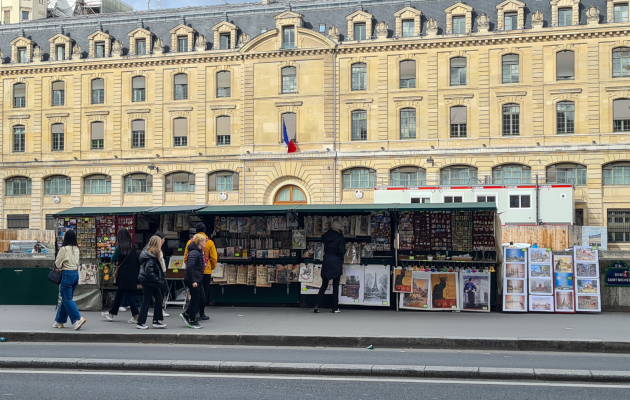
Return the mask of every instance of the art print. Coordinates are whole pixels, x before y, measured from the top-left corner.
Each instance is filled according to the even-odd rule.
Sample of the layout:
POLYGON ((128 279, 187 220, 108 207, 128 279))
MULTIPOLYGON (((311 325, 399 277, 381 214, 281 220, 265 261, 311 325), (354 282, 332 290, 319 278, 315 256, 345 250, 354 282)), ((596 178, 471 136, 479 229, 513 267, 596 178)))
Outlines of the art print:
POLYGON ((306 234, 305 230, 295 229, 293 229, 292 234, 292 248, 295 249, 306 249, 306 234))
POLYGON ((517 264, 507 263, 509 264, 505 264, 505 277, 508 278, 519 278, 523 279, 526 278, 526 268, 525 264, 517 264))
POLYGON ((286 269, 287 269, 287 282, 299 282, 299 276, 300 266, 298 265, 288 265, 286 269))
POLYGON ((364 269, 362 266, 344 265, 346 279, 345 284, 341 285, 339 296, 339 304, 363 304, 364 298, 364 290, 365 282, 364 269))
POLYGON ((526 293, 525 288, 525 279, 515 279, 509 278, 511 279, 506 279, 504 285, 504 289, 505 293, 512 294, 524 294, 526 293))
POLYGON ((309 282, 309 283, 313 281, 313 264, 309 264, 304 263, 300 264, 299 277, 299 281, 302 282, 309 282))
POLYGON ((286 228, 296 228, 299 226, 298 221, 295 214, 290 212, 286 214, 286 228))
POLYGON ((411 293, 412 291, 412 271, 410 270, 399 267, 394 269, 394 292, 411 293))
POLYGON ((390 303, 390 267, 382 265, 368 265, 364 267, 365 281, 363 296, 363 302, 365 305, 380 306, 388 306, 390 303))
POLYGON ((577 293, 578 295, 583 294, 599 294, 599 279, 582 279, 578 278, 576 285, 577 293))
POLYGON ((529 248, 529 255, 530 263, 546 263, 550 264, 552 255, 550 249, 538 248, 529 248))
POLYGON ((503 311, 527 311, 526 296, 524 295, 505 295, 503 309, 503 311))
POLYGON ((489 303, 490 299, 490 273, 460 273, 460 285, 462 310, 467 311, 475 311, 490 312, 490 307, 489 303))
POLYGON ((416 309, 426 310, 430 309, 430 274, 422 272, 414 271, 412 277, 412 293, 400 293, 400 309, 416 309))
POLYGON ((247 285, 251 286, 255 286, 256 282, 257 274, 257 269, 255 265, 249 265, 247 269, 247 285))
POLYGON ((517 248, 505 248, 505 259, 506 263, 525 263, 526 259, 526 251, 522 251, 525 249, 517 248))
POLYGON ((531 264, 529 267, 529 277, 530 279, 535 278, 552 278, 551 269, 551 265, 549 264, 531 264))
POLYGON ((322 222, 322 216, 320 215, 316 215, 318 216, 314 216, 314 232, 315 236, 319 236, 323 235, 322 227, 323 229, 322 222))
POLYGON ((268 271, 268 276, 267 281, 269 284, 274 283, 276 283, 276 281, 277 267, 275 266, 268 266, 267 273, 268 271))
POLYGON ((573 272, 573 257, 566 255, 554 255, 554 272, 573 272))
POLYGON ((574 252, 575 260, 576 262, 580 261, 587 262, 598 262, 598 250, 591 247, 584 247, 574 246, 574 252))
POLYGON ((554 300, 553 296, 542 296, 534 295, 529 297, 529 311, 536 312, 554 312, 554 300))
POLYGON ((536 278, 532 278, 529 282, 529 293, 533 295, 549 295, 549 296, 553 295, 554 288, 552 279, 536 278))
POLYGON ((601 311, 600 297, 595 295, 596 296, 590 295, 578 295, 576 303, 576 311, 598 312, 601 311))
POLYGON ((314 221, 313 216, 308 216, 304 217, 304 227, 306 232, 306 236, 309 237, 313 237, 314 235, 314 221))
POLYGON ((431 273, 431 290, 432 296, 431 309, 459 309, 458 294, 458 282, 456 273, 431 273))
POLYGON ((573 273, 565 272, 556 272, 554 275, 555 282, 554 282, 556 290, 574 290, 574 280, 573 273))
POLYGON ((271 287, 271 284, 269 284, 268 279, 268 267, 266 266, 257 266, 256 269, 256 286, 259 287, 271 287))
POLYGON ((330 230, 332 225, 332 219, 333 217, 322 216, 322 230, 323 234, 324 234, 330 230))
POLYGON ((319 288, 322 286, 323 280, 321 276, 321 273, 322 265, 314 265, 313 270, 313 281, 310 283, 306 283, 306 285, 310 287, 319 288))
POLYGON ((315 242, 308 242, 305 249, 302 252, 302 257, 307 259, 314 258, 315 250, 315 242))
POLYGON ((98 285, 98 270, 96 264, 80 264, 78 272, 79 276, 78 285, 98 285))
POLYGON ((229 232, 232 233, 238 233, 238 229, 237 220, 235 217, 229 217, 228 221, 229 225, 229 232))
POLYGON ((238 268, 236 284, 240 284, 245 285, 247 284, 248 276, 248 266, 244 265, 239 265, 238 268))
POLYGON ((168 270, 169 269, 175 270, 180 269, 185 269, 184 257, 182 256, 171 256, 169 260, 168 270))
POLYGON ((597 278, 599 277, 598 264, 594 263, 576 263, 576 277, 586 277, 597 278))
POLYGON ((227 283, 230 284, 235 284, 237 283, 238 273, 238 266, 236 265, 229 265, 228 268, 228 278, 227 283))
POLYGON ((554 296, 555 300, 555 312, 574 312, 574 291, 556 291, 554 296))
POLYGON ((287 270, 286 266, 282 265, 276 265, 276 283, 280 284, 284 284, 288 283, 287 280, 287 270))

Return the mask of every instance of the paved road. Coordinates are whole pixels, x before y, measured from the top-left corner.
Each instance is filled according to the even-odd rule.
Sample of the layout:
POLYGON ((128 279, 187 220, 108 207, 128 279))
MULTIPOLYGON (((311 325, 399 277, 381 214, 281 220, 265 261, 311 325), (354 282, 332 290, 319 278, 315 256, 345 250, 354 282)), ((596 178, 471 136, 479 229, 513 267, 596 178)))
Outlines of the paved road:
POLYGON ((629 385, 570 384, 537 382, 469 382, 453 380, 432 380, 359 378, 351 377, 338 378, 330 377, 275 377, 233 375, 229 377, 217 375, 189 374, 182 375, 166 374, 152 375, 148 374, 138 375, 127 373, 108 375, 98 372, 57 373, 51 374, 15 371, 9 372, 0 370, 0 398, 13 400, 46 398, 51 400, 62 399, 184 399, 188 398, 277 400, 312 399, 384 400, 389 399, 401 400, 410 399, 462 399, 505 400, 557 399, 588 400, 603 398, 610 400, 627 400, 629 385))
POLYGON ((108 344, 23 343, 0 343, 0 357, 31 357, 157 360, 186 360, 219 361, 317 363, 403 365, 522 368, 577 369, 602 370, 630 370, 630 355, 617 354, 539 352, 480 351, 420 350, 317 348, 218 346, 179 345, 121 344, 116 345, 108 344))

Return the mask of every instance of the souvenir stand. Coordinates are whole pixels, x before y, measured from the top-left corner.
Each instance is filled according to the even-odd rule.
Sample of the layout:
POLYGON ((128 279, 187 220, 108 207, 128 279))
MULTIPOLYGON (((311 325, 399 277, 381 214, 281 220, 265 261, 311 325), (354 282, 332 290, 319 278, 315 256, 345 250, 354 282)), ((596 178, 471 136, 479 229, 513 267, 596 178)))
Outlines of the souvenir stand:
POLYGON ((574 246, 575 274, 575 284, 574 284, 576 296, 575 304, 577 312, 601 312, 601 286, 599 276, 599 269, 598 250, 596 246, 592 247, 574 246))

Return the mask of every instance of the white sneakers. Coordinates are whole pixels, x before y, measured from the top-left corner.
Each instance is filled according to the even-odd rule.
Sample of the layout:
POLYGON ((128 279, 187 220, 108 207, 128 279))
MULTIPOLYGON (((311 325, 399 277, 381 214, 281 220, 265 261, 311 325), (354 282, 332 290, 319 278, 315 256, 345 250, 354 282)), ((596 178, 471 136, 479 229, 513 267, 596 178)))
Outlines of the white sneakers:
POLYGON ((164 311, 163 312, 163 317, 170 317, 170 314, 169 314, 164 311))
POLYGON ((51 326, 54 328, 61 329, 65 328, 64 325, 65 324, 61 324, 57 322, 53 322, 55 323, 51 326))
POLYGON ((141 324, 137 324, 137 329, 144 330, 148 329, 148 326, 141 324))
POLYGON ((157 321, 159 322, 154 322, 152 326, 157 329, 163 329, 167 327, 168 326, 161 321, 157 321))
POLYGON ((147 316, 151 317, 154 316, 154 313, 149 311, 148 312, 147 316))
POLYGON ((136 318, 137 317, 132 317, 131 319, 127 321, 127 323, 132 324, 138 324, 138 322, 136 318))
POLYGON ((80 330, 83 325, 87 322, 85 318, 82 317, 74 323, 74 330, 80 330))
POLYGON ((125 312, 128 310, 124 307, 119 307, 119 311, 121 312, 125 312))
POLYGON ((108 312, 102 312, 101 314, 107 321, 112 322, 114 319, 114 315, 113 315, 108 312))

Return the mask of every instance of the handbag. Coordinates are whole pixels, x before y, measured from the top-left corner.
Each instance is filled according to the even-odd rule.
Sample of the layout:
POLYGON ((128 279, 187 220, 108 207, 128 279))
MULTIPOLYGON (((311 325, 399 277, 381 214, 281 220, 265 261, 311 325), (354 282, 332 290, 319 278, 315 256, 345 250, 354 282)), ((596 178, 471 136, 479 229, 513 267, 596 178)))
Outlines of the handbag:
POLYGON ((129 253, 122 262, 116 265, 116 269, 114 275, 115 278, 118 278, 119 270, 120 269, 119 267, 125 262, 128 257, 130 253, 129 253))
POLYGON ((62 278, 62 271, 56 268, 52 268, 48 276, 48 281, 54 284, 59 285, 60 285, 62 278))

